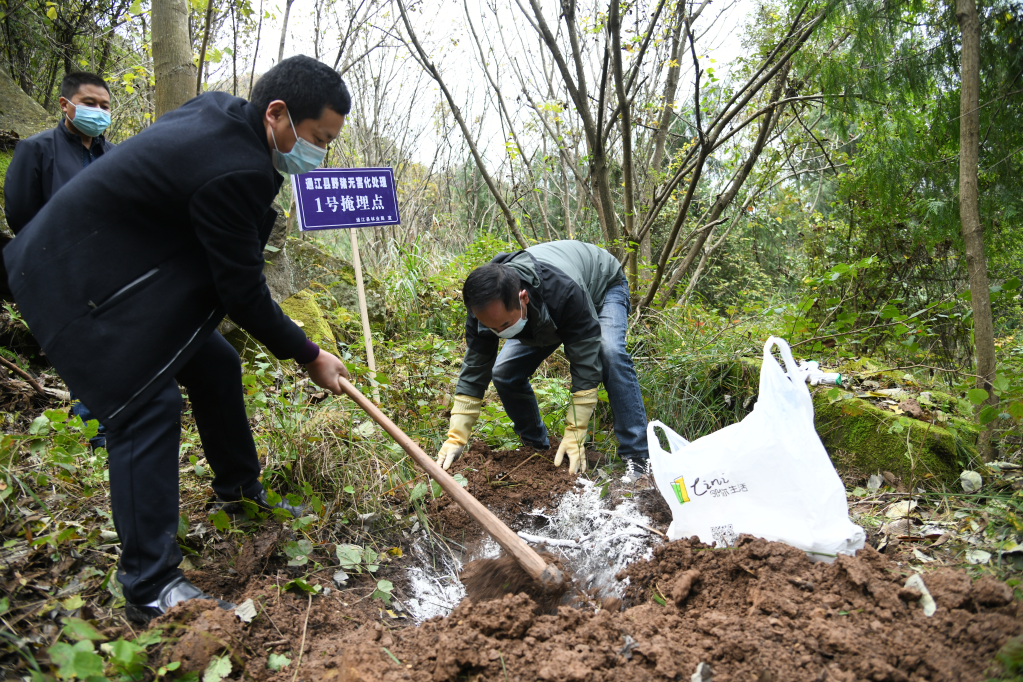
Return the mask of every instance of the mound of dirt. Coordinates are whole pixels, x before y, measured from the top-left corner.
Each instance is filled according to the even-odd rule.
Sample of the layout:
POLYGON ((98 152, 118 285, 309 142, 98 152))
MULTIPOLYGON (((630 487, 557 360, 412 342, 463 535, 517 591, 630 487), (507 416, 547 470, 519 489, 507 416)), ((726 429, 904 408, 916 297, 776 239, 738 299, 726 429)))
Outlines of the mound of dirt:
POLYGON ((570 681, 688 679, 702 661, 713 669, 713 682, 760 681, 916 682, 921 680, 968 682, 984 680, 996 650, 1023 631, 1023 609, 1008 586, 989 577, 974 582, 962 571, 943 570, 923 576, 939 607, 933 617, 925 617, 915 591, 903 587, 910 572, 869 547, 832 564, 811 563, 804 553, 788 546, 743 536, 733 549, 714 549, 689 539, 658 546, 652 560, 634 563, 617 576, 627 583, 624 609, 583 610, 562 606, 553 615, 539 615, 537 605, 525 593, 477 603, 465 599, 448 617, 431 619, 419 627, 388 628, 367 613, 348 610, 333 596, 308 599, 272 594, 272 582, 256 596, 274 620, 260 617, 247 626, 205 602, 172 611, 188 624, 174 654, 194 669, 217 650, 229 650, 251 680, 305 679, 326 680, 535 680, 570 681), (294 661, 279 673, 266 669, 268 652, 285 653, 294 661))

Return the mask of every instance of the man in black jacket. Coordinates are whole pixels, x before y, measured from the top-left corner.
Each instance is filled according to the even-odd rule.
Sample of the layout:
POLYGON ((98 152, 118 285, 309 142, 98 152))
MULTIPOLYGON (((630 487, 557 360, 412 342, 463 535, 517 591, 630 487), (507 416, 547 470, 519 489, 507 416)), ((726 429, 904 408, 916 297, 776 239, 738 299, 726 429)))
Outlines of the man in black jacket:
MULTIPOLYGON (((101 76, 86 72, 73 72, 63 76, 59 104, 65 117, 55 128, 32 136, 18 143, 12 160, 6 173, 4 188, 5 199, 4 208, 8 223, 15 235, 33 218, 54 193, 94 161, 114 147, 103 135, 110 122, 111 97, 108 85, 101 76)), ((95 418, 79 400, 72 404, 72 412, 85 422, 95 418)), ((105 427, 100 423, 98 433, 90 442, 94 448, 105 447, 105 427)))
POLYGON ((110 121, 111 98, 108 85, 99 75, 86 72, 72 72, 63 77, 59 102, 64 118, 55 128, 39 133, 19 142, 6 173, 4 192, 4 208, 8 224, 16 235, 37 214, 50 197, 86 167, 112 149, 114 145, 106 140, 103 133, 110 121))
POLYGON ((301 56, 284 60, 264 75, 253 90, 251 102, 216 91, 199 96, 120 145, 58 191, 4 251, 11 289, 29 326, 59 374, 107 427, 112 511, 122 550, 118 574, 131 620, 145 622, 187 598, 209 598, 185 579, 178 567, 182 557, 176 542, 181 398, 178 382, 186 386, 206 458, 215 474, 212 487, 224 503, 248 498, 266 510, 270 506, 259 478, 260 466, 244 409, 239 356, 215 329, 226 313, 278 357, 304 363, 314 383, 340 394, 339 377, 348 375, 342 361, 313 344, 271 298, 263 273, 263 250, 277 214, 270 208, 284 178, 277 171, 301 174, 321 164, 327 145, 338 135, 351 105, 346 85, 336 72, 316 60, 301 56))

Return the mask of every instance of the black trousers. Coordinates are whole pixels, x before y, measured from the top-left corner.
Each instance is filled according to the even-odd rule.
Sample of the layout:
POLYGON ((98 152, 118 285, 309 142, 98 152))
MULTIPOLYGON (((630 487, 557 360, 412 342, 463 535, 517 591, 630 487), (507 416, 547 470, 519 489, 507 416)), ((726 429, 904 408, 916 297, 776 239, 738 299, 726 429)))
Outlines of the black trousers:
POLYGON ((167 378, 161 390, 139 410, 130 422, 107 432, 109 474, 113 520, 120 539, 122 552, 117 576, 127 600, 138 605, 154 601, 162 588, 181 573, 178 566, 183 558, 176 539, 179 514, 179 488, 178 473, 182 399, 177 383, 186 386, 206 459, 214 473, 213 489, 220 497, 230 500, 254 497, 263 485, 259 482, 260 467, 253 438, 245 412, 239 354, 218 332, 214 332, 175 378, 167 378))

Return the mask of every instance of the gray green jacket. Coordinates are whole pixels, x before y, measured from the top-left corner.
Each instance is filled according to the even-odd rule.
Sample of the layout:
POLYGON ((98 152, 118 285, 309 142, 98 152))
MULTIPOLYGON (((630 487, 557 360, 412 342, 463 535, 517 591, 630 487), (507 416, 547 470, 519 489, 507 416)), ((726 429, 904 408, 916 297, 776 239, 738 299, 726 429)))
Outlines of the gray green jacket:
MULTIPOLYGON (((526 345, 540 347, 564 345, 564 352, 570 363, 573 392, 597 388, 601 380, 602 368, 600 356, 601 332, 597 311, 610 287, 622 281, 623 271, 617 259, 601 248, 580 241, 565 240, 540 244, 511 254, 501 253, 491 261, 508 265, 517 271, 529 296, 526 326, 515 339, 526 345)), ((499 348, 499 337, 476 320, 471 310, 467 310, 466 331, 467 347, 455 393, 482 398, 490 383, 499 348)))

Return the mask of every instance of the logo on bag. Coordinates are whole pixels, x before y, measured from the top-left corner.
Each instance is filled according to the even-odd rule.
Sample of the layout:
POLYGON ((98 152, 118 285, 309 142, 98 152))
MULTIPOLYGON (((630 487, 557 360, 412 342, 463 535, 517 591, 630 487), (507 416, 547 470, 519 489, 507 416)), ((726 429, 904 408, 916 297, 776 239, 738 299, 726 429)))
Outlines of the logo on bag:
POLYGON ((681 476, 671 482, 671 486, 680 504, 690 502, 690 499, 687 494, 685 480, 684 482, 684 477, 681 476))

